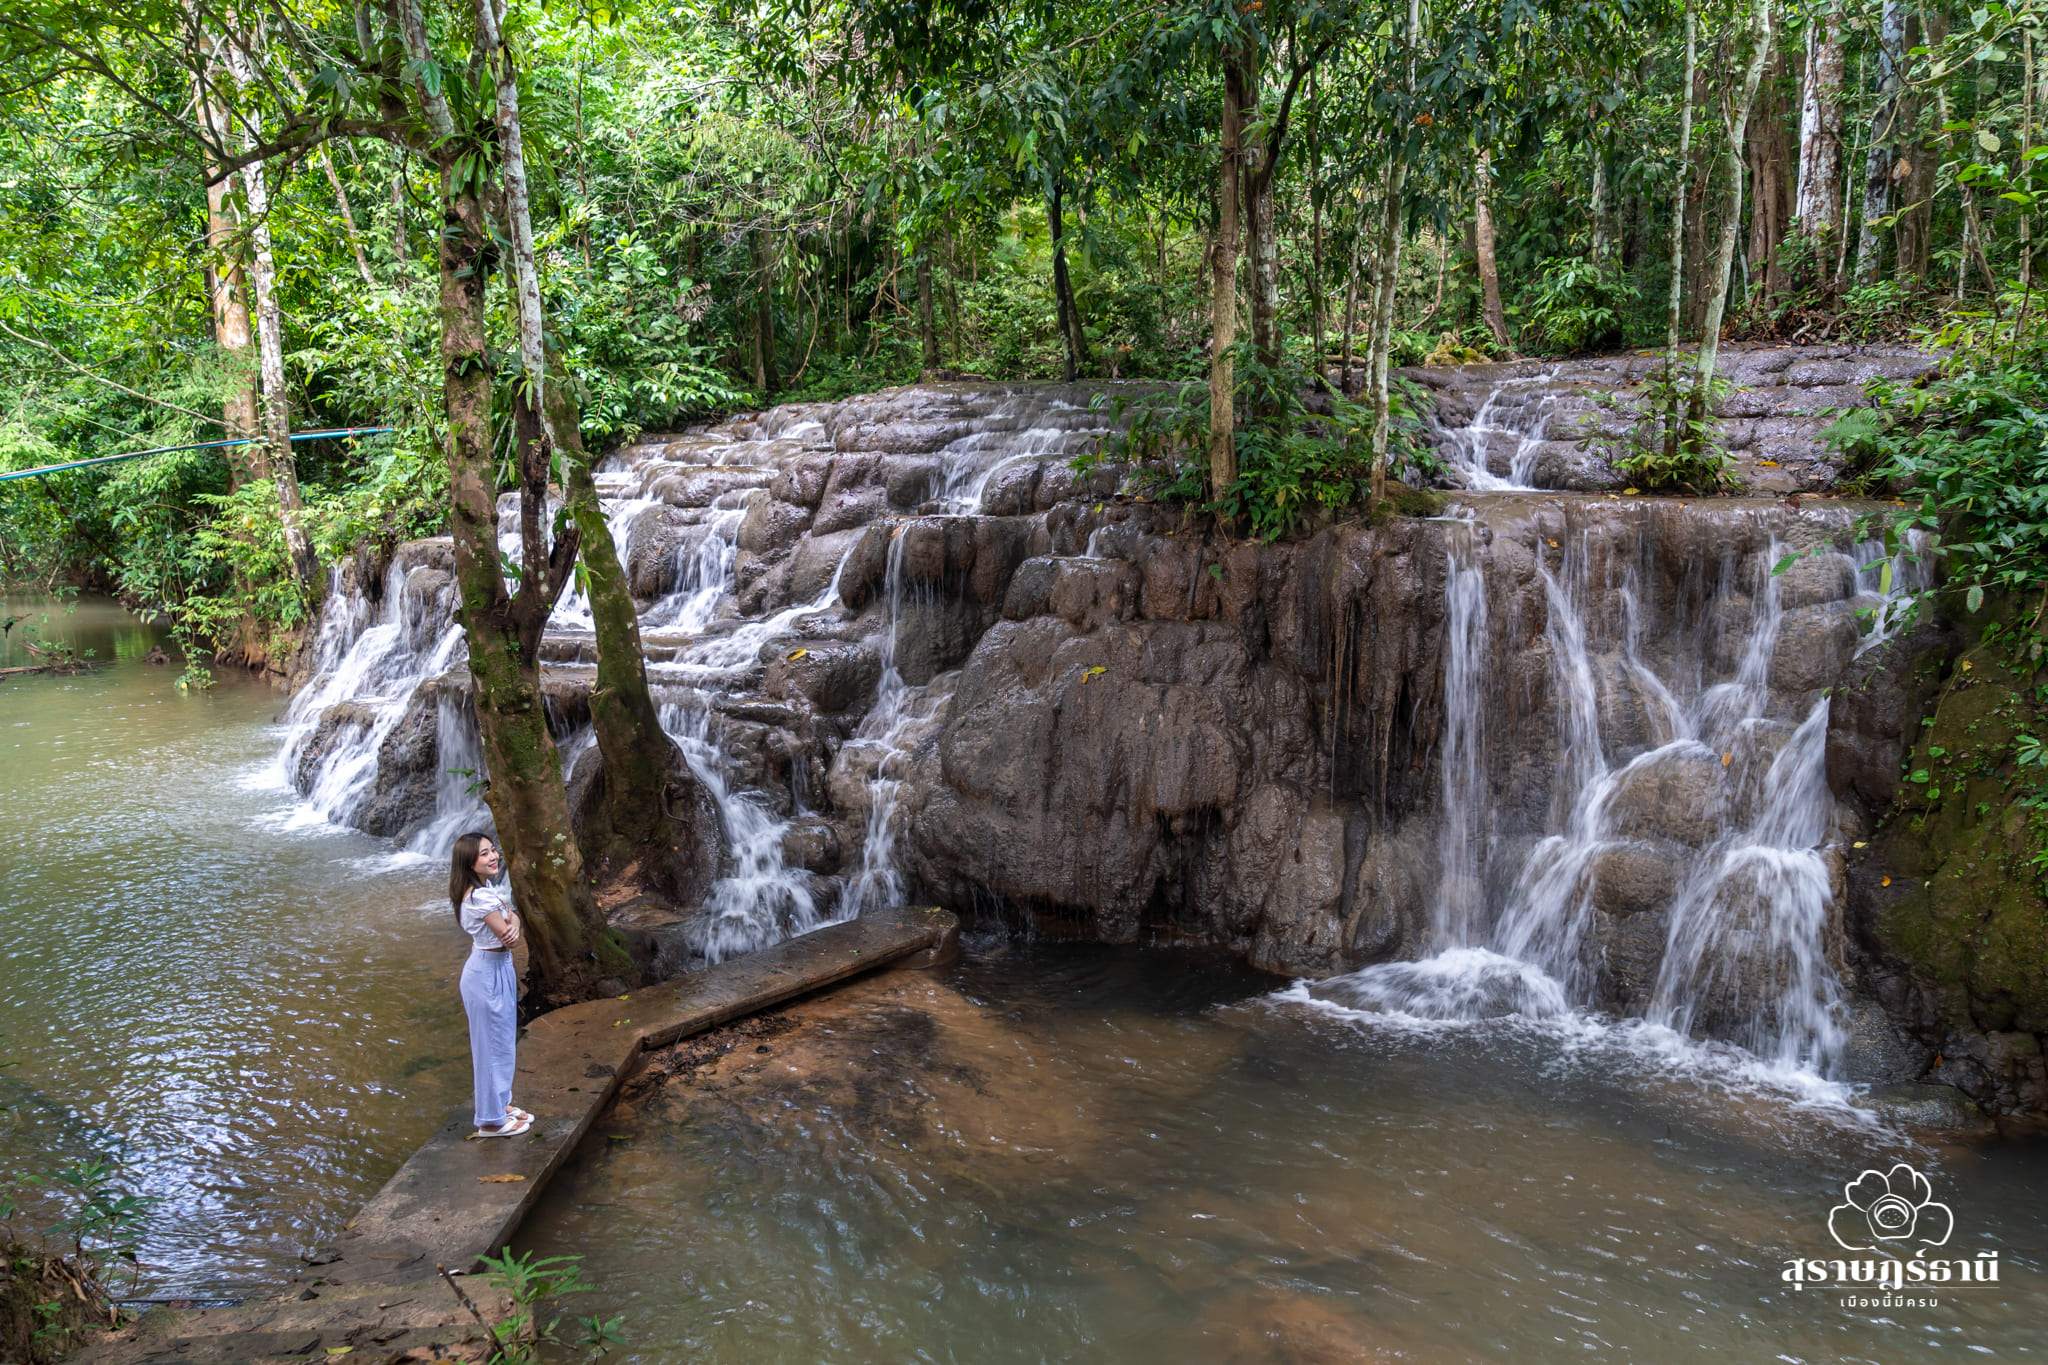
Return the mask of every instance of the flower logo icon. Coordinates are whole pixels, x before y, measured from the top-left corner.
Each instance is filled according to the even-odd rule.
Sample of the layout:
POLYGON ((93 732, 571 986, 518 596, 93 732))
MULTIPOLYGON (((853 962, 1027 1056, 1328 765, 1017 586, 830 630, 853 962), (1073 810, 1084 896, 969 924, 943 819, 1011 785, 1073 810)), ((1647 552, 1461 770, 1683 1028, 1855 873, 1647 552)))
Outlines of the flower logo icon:
POLYGON ((1953 1216, 1948 1206, 1933 1200, 1930 1181, 1910 1166, 1899 1162, 1888 1171, 1866 1170, 1843 1188, 1847 1202, 1833 1207, 1827 1220, 1830 1233, 1838 1244, 1850 1251, 1876 1251, 1896 1256, 1909 1242, 1938 1247, 1947 1243, 1953 1229, 1953 1216))

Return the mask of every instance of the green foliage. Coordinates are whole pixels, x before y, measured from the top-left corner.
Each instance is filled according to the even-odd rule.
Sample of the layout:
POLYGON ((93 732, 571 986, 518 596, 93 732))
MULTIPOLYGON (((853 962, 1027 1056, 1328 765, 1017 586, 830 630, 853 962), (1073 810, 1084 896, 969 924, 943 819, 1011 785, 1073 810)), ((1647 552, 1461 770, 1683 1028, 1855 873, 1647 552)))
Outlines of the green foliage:
POLYGON ((89 1157, 68 1162, 49 1175, 13 1174, 14 1185, 0 1185, 0 1355, 32 1365, 51 1365, 70 1356, 96 1328, 115 1320, 106 1283, 109 1263, 122 1260, 134 1267, 148 1201, 120 1190, 117 1169, 104 1158, 89 1157), (56 1209, 56 1220, 32 1232, 15 1226, 25 1213, 21 1201, 31 1187, 45 1191, 37 1206, 56 1209))
POLYGON ((1876 380, 1869 388, 1877 406, 1871 413, 1839 420, 1827 433, 1868 486, 1898 490, 1905 504, 1892 520, 1895 533, 1917 530, 1937 535, 1946 591, 1973 613, 1990 595, 2025 604, 2032 621, 2024 646, 2037 658, 2044 643, 2038 635, 2048 603, 2048 333, 2038 329, 2002 344, 1973 345, 1956 352, 1938 377, 1925 385, 1876 380))
POLYGON ((573 1347, 587 1360, 607 1355, 612 1347, 623 1344, 620 1317, 585 1316, 575 1320, 576 1336, 565 1338, 565 1315, 553 1307, 557 1300, 591 1291, 594 1287, 583 1279, 580 1256, 537 1256, 508 1249, 499 1255, 481 1257, 487 1283, 509 1295, 515 1305, 512 1314, 492 1325, 493 1345, 489 1365, 535 1365, 543 1359, 542 1347, 573 1347))
MULTIPOLYGON (((1206 449, 1210 409, 1207 387, 1191 382, 1165 398, 1120 399, 1116 405, 1125 430, 1074 462, 1084 473, 1107 461, 1131 465, 1133 486, 1162 501, 1198 504, 1269 542, 1294 535, 1322 518, 1361 507, 1369 489, 1372 425, 1371 408, 1324 391, 1328 413, 1309 410, 1309 377, 1294 365, 1267 366, 1244 344, 1236 360, 1237 478, 1218 500, 1207 501, 1206 449)), ((1439 469, 1421 432, 1427 395, 1411 382, 1397 382, 1390 392, 1389 466, 1397 474, 1411 467, 1433 474, 1439 469)))
POLYGON ((1706 495, 1725 492, 1739 486, 1733 462, 1726 452, 1719 424, 1713 414, 1730 387, 1718 374, 1703 395, 1697 391, 1697 371, 1689 364, 1660 366, 1647 375, 1636 396, 1636 418, 1618 450, 1610 452, 1610 463, 1638 490, 1706 495))
POLYGON ((1603 264, 1581 256, 1550 257, 1538 263, 1514 310, 1521 323, 1518 332, 1524 344, 1545 354, 1572 355, 1612 348, 1622 341, 1626 318, 1636 299, 1636 286, 1618 266, 1603 264))

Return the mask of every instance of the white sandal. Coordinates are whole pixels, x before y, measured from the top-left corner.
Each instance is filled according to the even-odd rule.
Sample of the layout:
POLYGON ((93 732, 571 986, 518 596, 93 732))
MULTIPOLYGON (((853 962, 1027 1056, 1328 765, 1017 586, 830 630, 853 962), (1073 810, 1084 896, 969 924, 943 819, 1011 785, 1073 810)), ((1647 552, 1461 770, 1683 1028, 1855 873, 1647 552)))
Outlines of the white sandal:
POLYGON ((511 1118, 508 1114, 508 1121, 493 1129, 479 1128, 471 1135, 472 1139, 503 1138, 517 1136, 529 1130, 532 1123, 531 1117, 521 1118, 511 1118))
POLYGON ((525 1120, 529 1125, 536 1120, 536 1116, 531 1112, 508 1104, 507 1109, 508 1118, 525 1120))

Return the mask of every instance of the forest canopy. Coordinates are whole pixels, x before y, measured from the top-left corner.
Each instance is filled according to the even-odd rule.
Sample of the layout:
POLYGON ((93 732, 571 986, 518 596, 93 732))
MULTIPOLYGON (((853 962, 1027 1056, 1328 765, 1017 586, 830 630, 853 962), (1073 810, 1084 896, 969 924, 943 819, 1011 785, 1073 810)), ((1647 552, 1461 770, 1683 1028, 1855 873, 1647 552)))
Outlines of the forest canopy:
MULTIPOLYGON (((116 8, 26 0, 0 16, 0 356, 0 470, 238 435, 262 440, 0 486, 0 577, 108 589, 173 621, 193 654, 284 650, 319 594, 319 565, 445 527, 449 508, 437 263, 453 178, 493 179, 504 150, 503 79, 513 84, 536 302, 585 447, 769 402, 834 397, 937 373, 995 378, 1126 377, 1195 381, 1170 429, 1200 449, 1185 483, 1244 528, 1282 534, 1289 503, 1341 502, 1402 469, 1400 365, 1660 346, 1701 350, 1700 402, 1718 339, 2010 339, 2033 331, 2044 68, 2041 0, 1967 7, 1882 0, 1302 0, 901 4, 894 0, 758 0, 652 6, 144 3, 116 8), (1321 386, 1356 400, 1302 448, 1299 396, 1321 386), (389 436, 290 445, 284 431, 388 425, 389 436)), ((497 458, 508 477, 521 333, 512 288, 483 315, 497 458)), ((523 256, 498 224, 483 263, 514 277, 523 256)), ((1683 416, 1673 407, 1672 482, 1712 480, 1683 466, 1683 416)))

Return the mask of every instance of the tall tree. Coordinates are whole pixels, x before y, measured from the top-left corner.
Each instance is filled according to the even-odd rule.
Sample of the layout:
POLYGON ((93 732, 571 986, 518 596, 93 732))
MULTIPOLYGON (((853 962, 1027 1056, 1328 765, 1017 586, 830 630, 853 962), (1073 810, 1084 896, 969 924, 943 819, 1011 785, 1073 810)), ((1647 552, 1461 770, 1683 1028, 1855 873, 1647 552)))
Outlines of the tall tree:
POLYGON ((1813 11, 1806 33, 1799 138, 1799 171, 1793 213, 1800 232, 1817 243, 1808 263, 1815 285, 1832 289, 1834 261, 1843 229, 1843 176, 1844 164, 1842 95, 1844 83, 1845 55, 1841 17, 1831 0, 1826 0, 1813 11))
POLYGON ((1727 94, 1724 116, 1727 132, 1721 151, 1725 180, 1715 252, 1705 280, 1707 289, 1702 335, 1695 362, 1695 378, 1687 399, 1691 426, 1705 418, 1716 374, 1720 336, 1732 275, 1736 239, 1740 224, 1743 194, 1743 150, 1749 118, 1771 44, 1772 24, 1772 0, 1754 0, 1748 34, 1748 52, 1741 74, 1727 94))
POLYGON ((1901 112, 1900 97, 1905 49, 1907 11, 1904 0, 1882 0, 1874 72, 1874 95, 1865 161, 1862 210, 1854 272, 1857 284, 1870 285, 1880 277, 1883 265, 1883 222, 1890 213, 1893 178, 1897 164, 1897 142, 1901 112))

